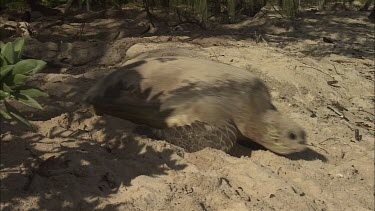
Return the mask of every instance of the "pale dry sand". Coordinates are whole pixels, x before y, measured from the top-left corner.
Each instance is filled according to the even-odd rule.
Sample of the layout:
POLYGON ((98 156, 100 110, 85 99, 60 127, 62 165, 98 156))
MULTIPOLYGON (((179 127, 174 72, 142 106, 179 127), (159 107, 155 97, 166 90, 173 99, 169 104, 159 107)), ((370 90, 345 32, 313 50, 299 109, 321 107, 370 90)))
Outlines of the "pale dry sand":
MULTIPOLYGON (((22 107, 39 130, 30 133, 21 125, 2 125, 1 144, 1 210, 122 210, 323 210, 374 210, 374 59, 374 35, 373 24, 366 21, 364 13, 353 19, 335 14, 325 16, 321 19, 306 18, 304 27, 293 29, 296 36, 289 36, 291 32, 280 26, 257 26, 265 41, 256 42, 252 39, 228 38, 231 36, 201 37, 189 40, 186 36, 154 36, 142 38, 123 38, 108 42, 68 42, 57 44, 52 40, 29 40, 29 47, 25 52, 50 61, 63 61, 67 63, 66 67, 50 67, 33 77, 28 83, 39 86, 50 94, 49 99, 40 99, 45 109, 41 112, 22 107), (253 149, 239 145, 230 155, 210 148, 194 153, 189 153, 164 141, 152 140, 131 132, 134 127, 132 123, 109 116, 100 117, 92 115, 80 102, 85 91, 114 67, 143 52, 148 52, 148 56, 181 55, 208 59, 247 69, 262 78, 270 88, 275 105, 305 128, 308 135, 309 151, 283 157, 263 149, 253 149), (323 36, 329 36, 337 41, 333 44, 322 42, 323 36), (363 140, 355 140, 354 129, 358 128, 363 140)), ((232 31, 241 25, 233 25, 226 31, 232 31)), ((255 25, 250 21, 246 26, 255 25)))

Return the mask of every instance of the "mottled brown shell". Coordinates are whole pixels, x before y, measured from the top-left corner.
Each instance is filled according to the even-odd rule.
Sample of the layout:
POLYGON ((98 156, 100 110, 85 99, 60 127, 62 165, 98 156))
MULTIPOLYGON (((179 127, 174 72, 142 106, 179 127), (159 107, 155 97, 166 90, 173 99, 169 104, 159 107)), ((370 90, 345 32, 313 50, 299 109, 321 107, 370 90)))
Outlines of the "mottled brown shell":
MULTIPOLYGON (((158 133, 164 138, 172 137, 164 134, 172 134, 170 129, 177 130, 190 128, 189 135, 197 128, 194 124, 199 123, 215 128, 215 134, 219 131, 242 135, 263 145, 265 134, 268 128, 262 117, 271 111, 278 113, 272 104, 270 95, 266 86, 261 80, 249 72, 245 70, 224 64, 195 58, 181 57, 160 57, 156 58, 137 59, 128 61, 125 66, 117 69, 97 84, 88 92, 86 100, 101 112, 155 128, 164 130, 158 133)), ((184 136, 179 136, 178 141, 184 140, 192 145, 194 141, 184 136)), ((230 140, 222 143, 233 146, 235 137, 230 136, 230 140)), ((202 140, 208 143, 212 138, 212 133, 202 140)), ((198 144, 200 148, 207 147, 207 144, 198 144)), ((224 136, 217 139, 224 139, 229 136, 224 136)), ((196 147, 189 151, 196 151, 196 147)), ((214 148, 222 148, 215 146, 214 148)))

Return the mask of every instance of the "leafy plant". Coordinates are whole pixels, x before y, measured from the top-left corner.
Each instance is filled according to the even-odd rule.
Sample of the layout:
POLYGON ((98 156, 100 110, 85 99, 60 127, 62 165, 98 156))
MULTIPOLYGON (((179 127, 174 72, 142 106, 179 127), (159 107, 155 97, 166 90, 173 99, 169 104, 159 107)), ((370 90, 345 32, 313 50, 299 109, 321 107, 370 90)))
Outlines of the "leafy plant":
POLYGON ((35 87, 27 86, 24 84, 25 80, 45 67, 46 63, 45 61, 33 59, 21 60, 24 43, 24 38, 19 38, 14 41, 5 44, 0 41, 0 79, 1 83, 0 96, 0 105, 1 103, 0 112, 1 116, 6 119, 10 119, 14 118, 24 124, 32 128, 33 128, 29 121, 14 107, 7 101, 11 100, 15 100, 26 105, 42 110, 42 106, 33 98, 38 97, 44 97, 49 95, 35 87))

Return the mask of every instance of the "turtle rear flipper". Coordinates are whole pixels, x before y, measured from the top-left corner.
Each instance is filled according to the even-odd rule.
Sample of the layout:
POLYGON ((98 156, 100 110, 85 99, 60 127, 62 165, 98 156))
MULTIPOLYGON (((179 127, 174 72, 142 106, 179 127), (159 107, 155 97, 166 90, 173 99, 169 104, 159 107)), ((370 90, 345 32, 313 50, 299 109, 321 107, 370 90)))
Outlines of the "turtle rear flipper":
POLYGON ((196 121, 189 125, 180 126, 167 128, 163 129, 147 128, 143 126, 138 127, 135 131, 154 139, 164 140, 172 144, 179 146, 183 148, 188 152, 195 152, 203 149, 208 147, 221 150, 227 152, 233 147, 237 140, 237 129, 234 124, 230 123, 220 126, 214 126, 204 123, 196 121))

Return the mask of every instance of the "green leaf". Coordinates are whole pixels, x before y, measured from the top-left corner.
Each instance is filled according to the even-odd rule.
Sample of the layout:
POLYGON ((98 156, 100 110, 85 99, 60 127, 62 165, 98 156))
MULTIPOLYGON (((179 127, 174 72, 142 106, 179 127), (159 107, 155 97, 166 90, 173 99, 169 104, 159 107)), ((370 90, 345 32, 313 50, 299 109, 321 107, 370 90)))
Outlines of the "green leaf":
POLYGON ((11 94, 8 92, 6 92, 2 90, 0 90, 0 100, 2 100, 9 96, 11 94))
POLYGON ((15 75, 9 75, 2 80, 5 83, 9 86, 21 85, 29 76, 28 76, 21 74, 17 74, 15 75))
POLYGON ((24 44, 24 38, 20 37, 21 38, 18 38, 12 43, 13 45, 15 57, 15 62, 17 62, 21 60, 22 52, 24 44))
POLYGON ((5 45, 1 50, 1 54, 4 58, 6 60, 7 64, 14 64, 14 51, 12 43, 8 42, 10 43, 5 44, 5 45))
POLYGON ((12 70, 14 66, 12 65, 4 65, 6 66, 1 66, 0 69, 0 80, 4 78, 4 77, 8 75, 9 71, 10 73, 11 71, 12 70))
POLYGON ((38 109, 43 110, 42 106, 35 100, 31 97, 27 95, 19 93, 14 93, 13 95, 16 99, 18 101, 24 104, 38 109))
POLYGON ((25 95, 29 96, 30 97, 45 97, 49 96, 48 94, 37 88, 31 87, 22 87, 20 88, 19 89, 19 93, 25 95))
POLYGON ((2 86, 3 91, 10 93, 14 91, 5 83, 2 83, 3 88, 2 86))
POLYGON ((1 40, 0 43, 0 53, 2 49, 5 45, 1 40))
POLYGON ((12 118, 9 113, 0 108, 0 115, 4 117, 6 119, 11 119, 12 118))
MULTIPOLYGON (((5 59, 1 54, 0 57, 0 65, 3 66, 8 65, 7 61, 5 59)), ((1 52, 1 51, 0 50, 0 52, 1 52)))
POLYGON ((27 119, 15 108, 5 101, 4 102, 5 106, 8 113, 22 123, 31 128, 33 128, 33 127, 27 119))
POLYGON ((28 77, 28 76, 21 74, 17 74, 15 75, 14 75, 13 79, 12 83, 13 81, 12 85, 18 85, 23 83, 28 77))
POLYGON ((19 85, 22 85, 24 82, 29 76, 28 76, 21 74, 17 74, 13 75, 11 74, 7 74, 9 75, 5 77, 2 81, 2 82, 7 84, 7 85, 13 88, 15 88, 11 86, 19 85))
POLYGON ((34 74, 38 72, 44 68, 46 64, 47 63, 41 60, 31 59, 27 59, 25 60, 19 61, 19 62, 15 64, 15 66, 13 70, 13 74, 21 74, 30 75, 34 74))

